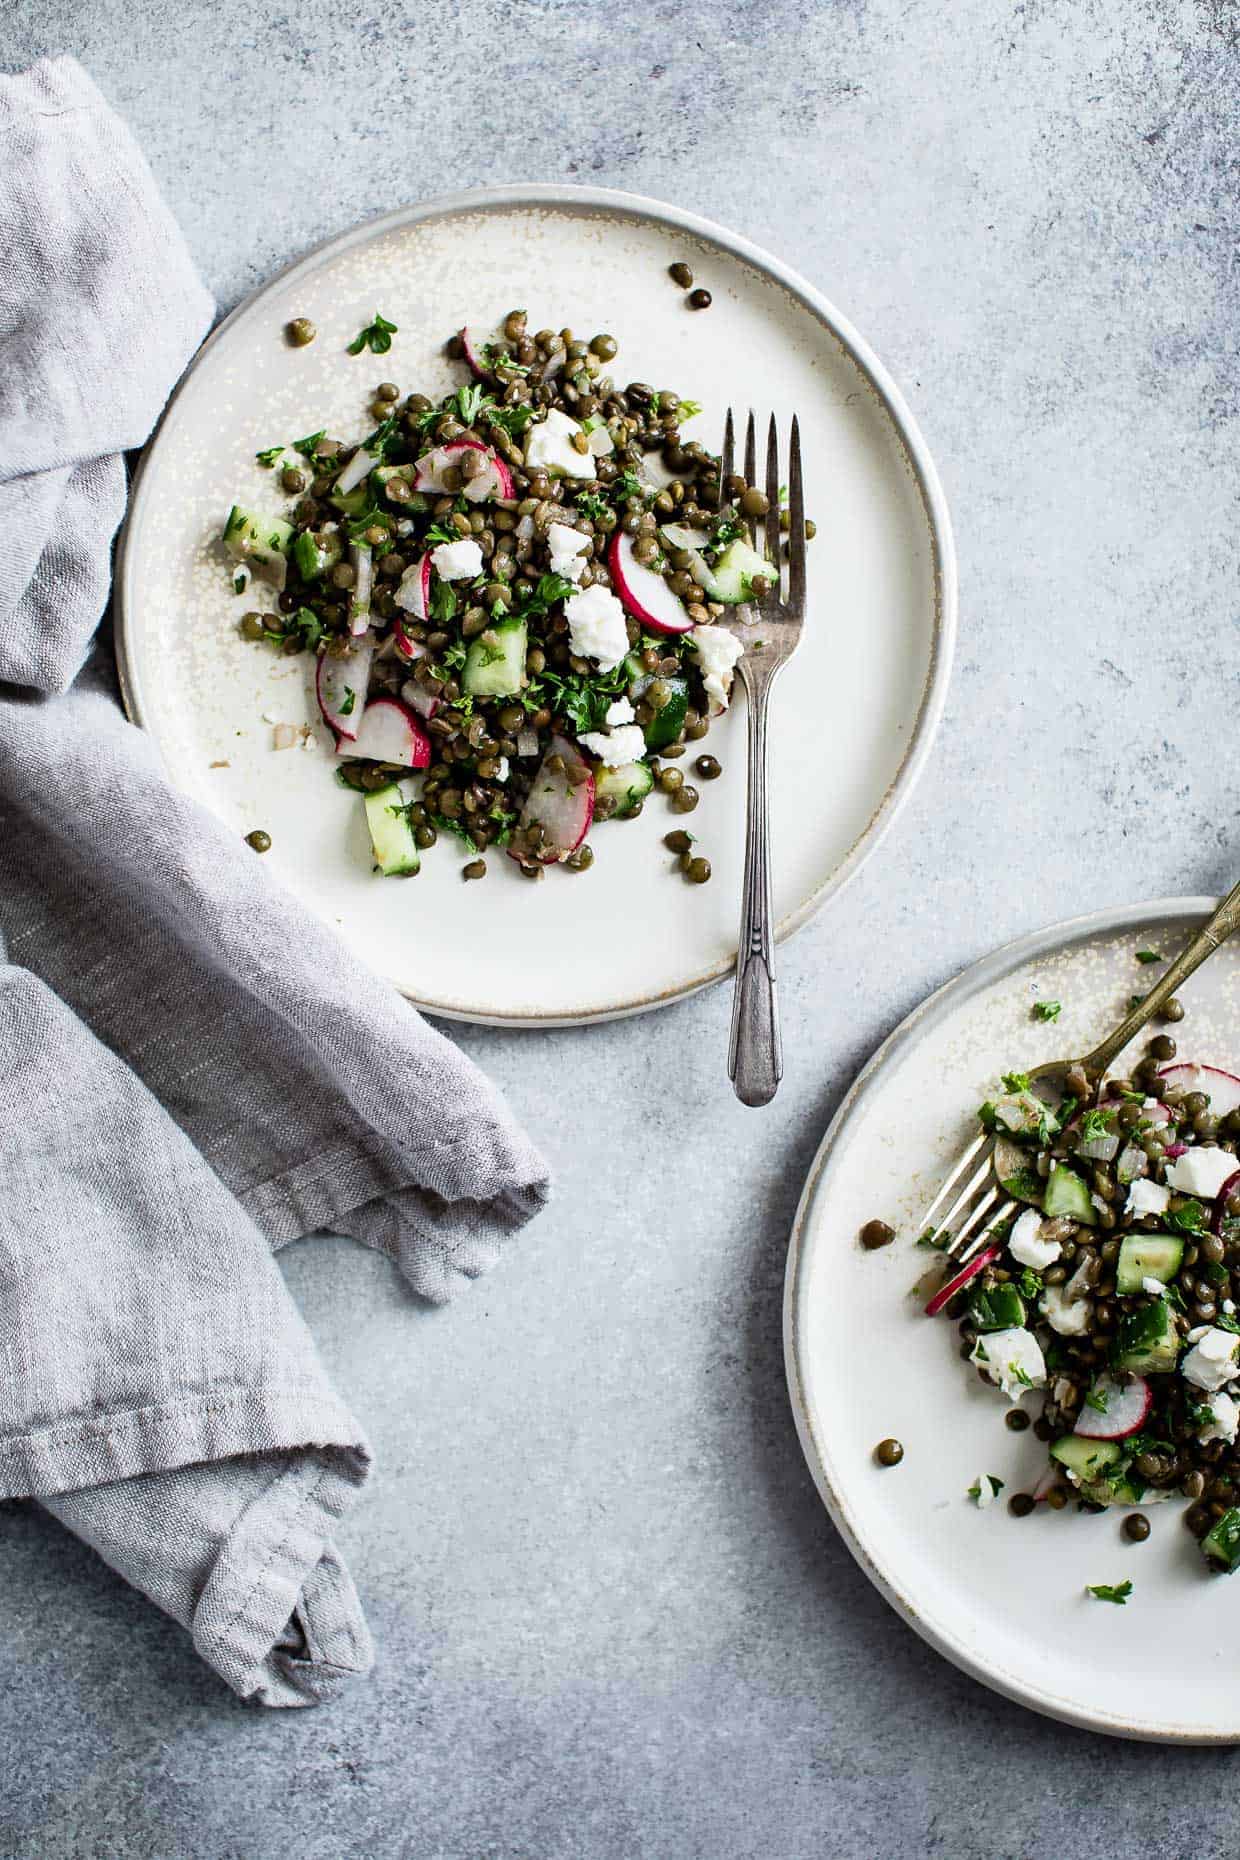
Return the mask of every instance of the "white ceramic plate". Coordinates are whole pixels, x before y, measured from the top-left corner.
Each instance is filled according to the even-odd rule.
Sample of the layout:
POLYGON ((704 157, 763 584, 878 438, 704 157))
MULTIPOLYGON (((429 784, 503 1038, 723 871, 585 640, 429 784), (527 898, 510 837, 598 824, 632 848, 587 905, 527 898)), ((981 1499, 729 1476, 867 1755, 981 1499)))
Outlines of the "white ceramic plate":
MULTIPOLYGON (((1023 1520, 1008 1515, 1005 1499, 1031 1487, 1046 1461, 1043 1444, 1005 1429, 1006 1401, 959 1359, 955 1325, 925 1318, 911 1290, 928 1265, 913 1228, 944 1173, 977 1128, 971 1115, 1003 1071, 1087 1049, 1117 1021, 1149 972, 1134 961, 1138 947, 1174 954, 1214 905, 1199 899, 1125 907, 1060 925, 996 952, 933 996, 890 1037, 858 1078, 823 1140, 798 1211, 785 1283, 785 1355, 792 1401, 804 1451, 830 1514, 866 1574, 916 1631, 959 1666, 997 1690, 1050 1715, 1113 1734, 1171 1741, 1240 1742, 1240 1587, 1208 1574, 1176 1501, 1150 1506, 1151 1538, 1139 1546, 1122 1539, 1118 1510, 1096 1515, 1044 1507, 1023 1520), (899 1226, 898 1242, 871 1254, 858 1245, 858 1229, 875 1216, 899 1226), (966 1494, 974 1479, 989 1472, 1007 1481, 1000 1499, 981 1513, 966 1494), (1084 1586, 1129 1580, 1135 1591, 1123 1607, 1089 1598, 1084 1586), (875 1466, 872 1448, 887 1435, 902 1440, 906 1457, 894 1470, 875 1466), (1033 1022, 1030 1004, 1039 997, 1063 1002, 1058 1024, 1033 1022)), ((1240 1052, 1240 945, 1225 945, 1184 989, 1186 1019, 1175 1031, 1181 1054, 1233 1065, 1240 1052)))
POLYGON ((781 937, 799 926, 861 864, 918 776, 941 711, 954 640, 955 576, 949 521, 931 461, 898 392, 863 342, 813 288, 739 237, 671 208, 616 192, 527 186, 443 199, 382 218, 326 245, 272 281, 221 325, 188 372, 151 445, 133 495, 118 573, 119 659, 130 714, 155 736, 171 778, 242 834, 260 825, 273 835, 272 871, 342 933, 363 960, 434 1012, 494 1023, 543 1026, 613 1017, 660 1005, 722 977, 734 965, 743 849, 744 716, 732 714, 710 733, 726 775, 707 790, 692 823, 715 867, 710 886, 686 886, 658 839, 677 819, 658 801, 638 821, 597 830, 593 871, 530 885, 500 856, 483 886, 461 884, 458 849, 437 847, 415 882, 382 881, 371 874, 361 806, 331 780, 330 745, 317 717, 304 661, 276 658, 240 641, 235 623, 255 595, 233 596, 217 537, 233 500, 281 511, 284 503, 254 452, 322 427, 349 436, 366 432, 369 391, 384 377, 436 395, 466 378, 443 354, 443 340, 465 321, 491 327, 517 302, 543 323, 617 335, 619 379, 650 379, 704 403, 695 431, 717 446, 728 399, 802 417, 808 509, 820 525, 810 561, 811 611, 802 648, 772 703, 772 793, 776 914, 781 937), (389 356, 349 358, 344 347, 377 308, 400 327, 389 356), (665 268, 685 257, 715 297, 708 313, 690 313, 665 268), (275 751, 264 714, 316 726, 313 752, 275 751), (302 313, 318 324, 318 340, 302 351, 286 346, 281 326, 302 313))

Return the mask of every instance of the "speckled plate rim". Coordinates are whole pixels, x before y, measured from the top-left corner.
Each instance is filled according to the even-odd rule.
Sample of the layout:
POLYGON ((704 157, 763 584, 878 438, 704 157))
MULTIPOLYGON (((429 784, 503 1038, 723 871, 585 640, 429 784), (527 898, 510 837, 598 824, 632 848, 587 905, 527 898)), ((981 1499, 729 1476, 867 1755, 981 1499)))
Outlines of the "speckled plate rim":
POLYGON ((1033 962, 1075 944, 1105 936, 1126 934, 1154 921, 1195 927, 1218 906, 1215 897, 1163 899, 1111 907, 1059 922, 1004 945, 970 966, 927 998, 882 1043, 858 1075, 828 1127, 810 1169, 794 1219, 786 1268, 783 1322, 785 1370, 796 1429, 811 1475, 833 1522, 858 1565, 890 1605, 925 1642, 967 1674, 993 1690, 1044 1715, 1084 1729, 1142 1741, 1225 1746, 1240 1742, 1240 1717, 1231 1731, 1207 1732, 1171 1723, 1082 1709, 1073 1699, 1035 1687, 1005 1668, 979 1659, 949 1628, 919 1609, 887 1573, 881 1558, 858 1525, 847 1496, 831 1478, 811 1423, 801 1357, 809 1274, 807 1238, 816 1202, 829 1188, 832 1158, 851 1120, 875 1092, 890 1067, 903 1060, 918 1042, 978 994, 1033 962))
MULTIPOLYGON (((139 674, 126 619, 135 604, 130 543, 142 523, 149 490, 150 467, 162 431, 192 374, 219 341, 262 313, 268 297, 294 276, 308 276, 349 249, 399 229, 465 213, 502 212, 541 207, 651 222, 707 241, 779 284, 822 323, 846 350, 883 405, 918 489, 929 534, 934 610, 926 681, 904 754, 895 775, 868 822, 827 877, 775 925, 780 943, 807 923, 854 876, 883 840, 923 773, 945 706, 956 642, 958 581, 954 538, 946 500, 931 454, 897 384, 860 334, 821 292, 775 256, 719 223, 658 200, 621 190, 549 183, 516 183, 446 194, 372 218, 323 242, 276 272, 218 325, 192 358, 139 460, 117 546, 114 586, 114 641, 122 703, 132 723, 148 727, 139 674)), ((484 1013, 418 995, 393 978, 393 985, 417 1007, 445 1018, 500 1027, 544 1029, 593 1024, 640 1014, 684 998, 731 975, 735 956, 721 959, 672 988, 582 1014, 484 1013)))

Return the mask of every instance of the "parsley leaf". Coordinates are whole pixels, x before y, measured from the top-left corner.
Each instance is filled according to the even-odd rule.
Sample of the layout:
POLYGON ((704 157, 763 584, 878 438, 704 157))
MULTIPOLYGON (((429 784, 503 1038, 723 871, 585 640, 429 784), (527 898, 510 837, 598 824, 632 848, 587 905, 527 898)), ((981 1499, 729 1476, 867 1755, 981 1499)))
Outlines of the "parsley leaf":
POLYGON ((1001 1081, 1005 1090, 1010 1093, 1017 1094, 1028 1091, 1030 1087, 1030 1077, 1027 1073, 1019 1072, 1011 1072, 1001 1075, 1001 1081))
POLYGON ((1043 1281, 1039 1273, 1026 1265, 1022 1270, 1018 1285, 1018 1290, 1025 1299, 1032 1302, 1038 1298, 1043 1290, 1043 1281))
POLYGON ((1215 1319, 1216 1327, 1235 1334, 1240 1334, 1240 1324, 1234 1316, 1223 1312, 1215 1319))
POLYGON ((703 411, 702 404, 690 399, 681 399, 676 410, 676 416, 678 423, 682 423, 697 416, 703 411))
POLYGON ((339 706, 339 715, 346 716, 353 714, 356 702, 356 692, 350 687, 346 686, 343 698, 339 706))
POLYGON ((1136 960, 1142 964, 1154 963, 1163 960, 1159 952, 1148 949, 1136 951, 1136 960))
POLYGON ((312 650, 318 645, 323 633, 323 623, 317 614, 307 606, 301 606, 285 621, 284 632, 286 637, 297 637, 302 651, 312 650))
POLYGON ((326 436, 326 429, 321 429, 316 432, 293 442, 293 449, 309 459, 313 459, 317 451, 318 444, 326 436))
MULTIPOLYGON (((431 619, 441 627, 455 618, 458 607, 457 595, 450 584, 437 578, 432 583, 429 600, 429 614, 431 619)), ((452 645, 444 654, 444 663, 451 663, 449 656, 456 648, 452 645)), ((460 647, 461 656, 455 663, 464 664, 464 648, 463 643, 460 647)))
POLYGON ((265 468, 271 468, 281 456, 285 449, 283 445, 278 445, 255 453, 256 461, 265 468))
POLYGON ((1202 1202, 1188 1199, 1181 1208, 1175 1210, 1168 1208, 1162 1217, 1166 1226, 1180 1232, 1196 1233, 1202 1231, 1204 1224, 1205 1211, 1202 1202))
POLYGON ((1041 1022, 1047 1023, 1057 1021, 1062 1009, 1062 1004, 1058 1001, 1039 1001, 1034 1003, 1032 1012, 1035 1019, 1041 1022))
POLYGON ((458 417, 464 426, 471 426, 488 399, 481 383, 473 382, 460 388, 455 395, 455 409, 458 417))
POLYGON ((1109 1403, 1107 1394, 1096 1389, 1091 1389, 1085 1396, 1086 1405, 1103 1415, 1107 1412, 1109 1403))
POLYGON ((1080 1140, 1084 1142, 1093 1142, 1113 1134, 1113 1114, 1101 1109, 1091 1109, 1084 1114, 1080 1126, 1080 1140))
POLYGON ((1120 1584, 1115 1586, 1104 1584, 1086 1585, 1088 1593, 1100 1600, 1124 1606, 1134 1589, 1131 1580, 1126 1580, 1120 1584))
POLYGON ((528 584, 521 584, 515 591, 518 601, 516 612, 524 619, 539 617, 546 614, 552 605, 567 598, 575 591, 575 584, 555 574, 548 573, 542 575, 532 589, 527 592, 528 584))
POLYGON ((397 326, 383 317, 377 310, 373 321, 362 329, 354 340, 347 346, 347 352, 352 355, 360 354, 366 347, 374 354, 387 353, 391 347, 391 335, 397 332, 397 326))
POLYGON ((600 521, 607 512, 609 507, 602 495, 596 492, 579 492, 575 499, 576 507, 581 514, 593 521, 600 521))

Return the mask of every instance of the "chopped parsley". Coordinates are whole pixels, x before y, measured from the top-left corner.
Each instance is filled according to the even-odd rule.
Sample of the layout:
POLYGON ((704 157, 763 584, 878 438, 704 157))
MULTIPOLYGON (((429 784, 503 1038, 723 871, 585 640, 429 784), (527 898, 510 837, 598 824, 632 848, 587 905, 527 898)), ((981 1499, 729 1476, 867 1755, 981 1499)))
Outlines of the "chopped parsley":
POLYGON ((1028 1301, 1035 1301, 1040 1295, 1045 1287, 1041 1275, 1027 1265, 1022 1270, 1018 1284, 1018 1289, 1023 1297, 1028 1301))
POLYGON ((265 468, 271 468, 281 456, 286 448, 282 445, 278 445, 256 453, 255 457, 258 463, 265 468))
POLYGON ((1081 1141, 1092 1142, 1113 1135, 1113 1113, 1100 1109, 1091 1109, 1083 1115, 1080 1130, 1081 1141))
POLYGON ((1106 1393, 1095 1388, 1090 1390, 1085 1397, 1085 1404, 1102 1415, 1108 1411, 1109 1399, 1106 1393))
POLYGON ((575 498, 576 509, 585 517, 596 522, 603 518, 610 508, 606 501, 600 493, 592 492, 578 492, 575 498))
POLYGON ((377 355, 387 353, 391 347, 391 335, 397 332, 398 326, 384 318, 377 310, 373 321, 363 328, 347 348, 347 352, 352 355, 360 354, 364 349, 369 348, 370 352, 377 355))
POLYGON ((1009 1374, 1024 1388, 1030 1388, 1034 1386, 1031 1378, 1024 1368, 1018 1363, 1011 1360, 1007 1365, 1009 1374))
POLYGON ((1062 1004, 1058 1001, 1036 1001, 1033 1006, 1033 1017, 1040 1022, 1047 1023, 1057 1021, 1062 1010, 1062 1004))
POLYGON ((1131 1580, 1126 1580, 1118 1585, 1097 1584, 1093 1585, 1086 1585, 1087 1593, 1100 1600, 1124 1606, 1134 1589, 1131 1580))
POLYGON ((1223 1312, 1215 1320, 1216 1327, 1234 1334, 1240 1334, 1240 1324, 1234 1316, 1223 1312))
POLYGON ((300 606, 292 616, 285 618, 283 635, 285 639, 295 636, 302 651, 315 650, 323 634, 323 622, 310 607, 300 606))
POLYGON ((1162 1217, 1166 1226, 1180 1232, 1196 1233, 1203 1230, 1206 1210, 1201 1202, 1189 1199, 1178 1209, 1168 1208, 1162 1217))
POLYGON ((949 1243, 951 1237, 947 1230, 937 1230, 933 1228, 928 1228, 919 1237, 915 1243, 917 1247, 943 1251, 949 1243))
MULTIPOLYGON (((457 613, 458 601, 456 593, 450 583, 437 578, 432 583, 429 600, 429 618, 441 627, 451 621, 457 613)), ((454 642, 444 653, 444 662, 451 663, 449 654, 459 649, 461 657, 455 662, 463 665, 465 649, 462 642, 454 642)))
POLYGON ((676 417, 679 424, 700 415, 703 410, 702 404, 690 399, 682 399, 676 410, 676 417))
POLYGON ((326 429, 320 429, 319 431, 294 441, 292 449, 312 460, 316 454, 319 443, 326 435, 326 429))
POLYGON ((1001 1075, 1001 1082, 1006 1092, 1018 1094, 1029 1091, 1031 1082, 1029 1074, 1021 1072, 1011 1072, 1001 1075))
POLYGON ((1136 960, 1142 964, 1156 963, 1163 960, 1159 952, 1148 949, 1143 949, 1136 952, 1136 960))
POLYGON ((346 685, 343 699, 339 706, 339 715, 348 716, 353 713, 356 702, 356 695, 354 690, 346 685))
MULTIPOLYGON (((996 1497, 1005 1487, 1005 1482, 1001 1479, 994 1475, 987 1474, 985 1477, 991 1489, 991 1497, 996 1497)), ((980 1505, 982 1501, 982 1493, 981 1482, 980 1478, 975 1480, 968 1490, 967 1496, 980 1505)))

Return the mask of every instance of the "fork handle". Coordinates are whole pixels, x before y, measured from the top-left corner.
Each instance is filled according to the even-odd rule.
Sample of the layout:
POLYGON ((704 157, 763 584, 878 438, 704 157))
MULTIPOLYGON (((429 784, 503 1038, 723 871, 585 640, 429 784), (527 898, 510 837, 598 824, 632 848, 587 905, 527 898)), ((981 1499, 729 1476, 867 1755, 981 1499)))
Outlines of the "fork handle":
POLYGON ((767 778, 767 708, 773 673, 755 677, 742 659, 742 675, 748 702, 748 780, 744 887, 728 1068, 738 1098, 748 1106, 762 1106, 773 1099, 784 1070, 774 971, 767 778))
POLYGON ((1087 1070, 1103 1073, 1133 1037, 1152 1019, 1181 984, 1226 940, 1240 927, 1240 886, 1240 882, 1225 897, 1197 934, 1166 970, 1152 989, 1106 1040, 1080 1061, 1087 1070))

